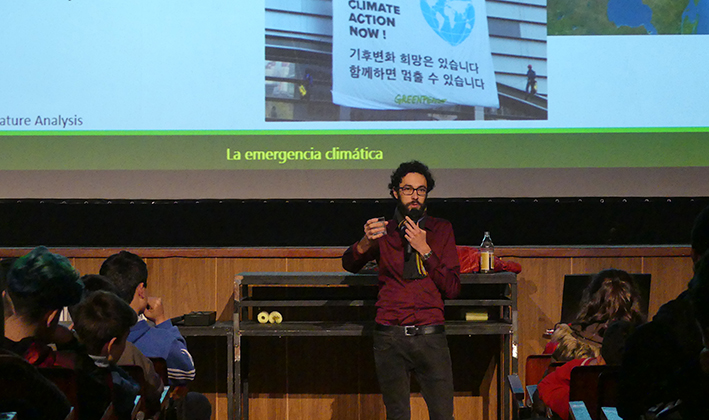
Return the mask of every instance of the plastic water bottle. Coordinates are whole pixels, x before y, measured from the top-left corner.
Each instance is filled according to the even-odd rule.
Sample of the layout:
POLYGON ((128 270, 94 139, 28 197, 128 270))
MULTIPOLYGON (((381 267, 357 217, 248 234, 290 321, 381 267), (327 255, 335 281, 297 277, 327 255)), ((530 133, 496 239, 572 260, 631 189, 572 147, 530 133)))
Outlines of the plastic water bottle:
POLYGON ((480 247, 480 272, 485 273, 489 273, 494 271, 494 246, 490 236, 489 232, 485 232, 483 240, 480 247))

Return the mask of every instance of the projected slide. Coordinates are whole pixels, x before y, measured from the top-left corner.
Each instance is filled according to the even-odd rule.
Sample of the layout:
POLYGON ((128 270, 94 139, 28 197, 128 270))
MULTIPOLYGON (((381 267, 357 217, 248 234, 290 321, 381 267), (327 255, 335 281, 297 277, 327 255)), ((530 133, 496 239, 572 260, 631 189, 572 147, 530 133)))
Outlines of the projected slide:
MULTIPOLYGON (((24 0, 0 5, 0 33, 5 45, 0 75, 5 84, 0 94, 0 131, 60 132, 217 131, 400 129, 396 121, 409 121, 406 129, 541 129, 641 127, 706 127, 703 101, 709 91, 701 72, 681 72, 709 67, 708 55, 695 53, 709 48, 706 36, 547 37, 547 12, 557 27, 589 13, 611 13, 613 0, 597 11, 569 7, 579 2, 550 1, 549 9, 539 0, 512 3, 476 0, 421 1, 392 0, 388 2, 315 0, 296 2, 269 0, 264 3, 215 0, 206 2, 114 0, 101 2, 24 0), (364 127, 354 121, 381 121, 364 127)), ((678 10, 677 26, 683 22, 696 30, 706 18, 692 20, 678 10)), ((696 8, 705 7, 707 0, 702 0, 696 8)))
POLYGON ((0 62, 0 171, 143 170, 147 171, 216 170, 349 170, 394 168, 402 159, 421 158, 436 168, 455 170, 504 169, 709 167, 709 116, 706 105, 709 89, 705 69, 709 68, 708 0, 615 1, 582 2, 567 0, 264 0, 260 1, 190 0, 27 0, 0 2, 0 37, 4 46, 0 62))

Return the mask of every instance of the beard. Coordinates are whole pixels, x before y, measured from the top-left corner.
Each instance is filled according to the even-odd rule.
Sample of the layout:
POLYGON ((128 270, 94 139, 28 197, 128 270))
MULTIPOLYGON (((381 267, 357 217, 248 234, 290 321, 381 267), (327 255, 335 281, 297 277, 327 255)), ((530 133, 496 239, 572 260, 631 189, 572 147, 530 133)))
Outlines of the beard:
POLYGON ((426 210, 425 199, 422 201, 417 201, 419 204, 419 206, 411 207, 409 206, 415 201, 411 201, 408 206, 402 203, 400 198, 397 202, 397 207, 400 213, 404 216, 409 216, 412 220, 416 221, 420 219, 424 214, 426 210))

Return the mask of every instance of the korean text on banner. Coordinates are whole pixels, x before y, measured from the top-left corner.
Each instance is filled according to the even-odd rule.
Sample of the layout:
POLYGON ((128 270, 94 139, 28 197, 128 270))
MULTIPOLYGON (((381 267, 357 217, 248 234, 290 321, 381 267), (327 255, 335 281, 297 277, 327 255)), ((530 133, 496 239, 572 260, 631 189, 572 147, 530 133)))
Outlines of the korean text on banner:
POLYGON ((490 47, 485 0, 387 0, 383 2, 359 0, 333 0, 333 101, 339 105, 367 109, 417 109, 456 105, 499 107, 499 103, 490 47))

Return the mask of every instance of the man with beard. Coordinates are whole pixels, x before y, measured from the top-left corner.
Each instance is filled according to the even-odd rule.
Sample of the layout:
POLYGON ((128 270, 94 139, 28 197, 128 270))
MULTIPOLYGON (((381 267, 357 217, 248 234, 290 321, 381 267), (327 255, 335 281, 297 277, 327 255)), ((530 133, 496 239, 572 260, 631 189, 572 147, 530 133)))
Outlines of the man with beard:
POLYGON ((428 167, 419 161, 403 162, 392 174, 389 186, 390 193, 397 202, 394 218, 386 222, 378 218, 369 219, 364 226, 364 237, 346 250, 341 260, 345 269, 356 273, 373 259, 378 263, 379 290, 373 344, 376 370, 388 420, 410 419, 410 373, 415 374, 432 420, 453 420, 453 388, 451 360, 444 328, 444 309, 443 298, 455 298, 460 292, 460 270, 453 231, 450 222, 427 215, 426 199, 435 184, 428 167))

